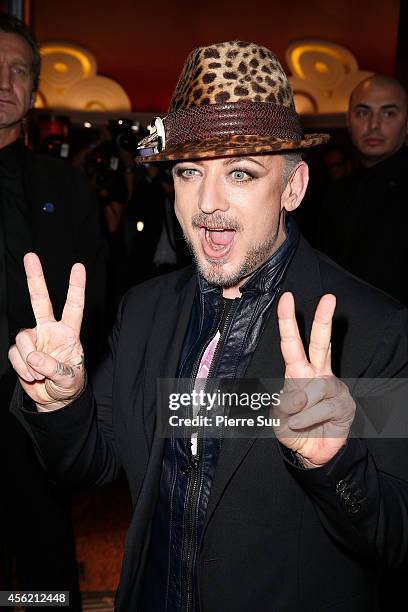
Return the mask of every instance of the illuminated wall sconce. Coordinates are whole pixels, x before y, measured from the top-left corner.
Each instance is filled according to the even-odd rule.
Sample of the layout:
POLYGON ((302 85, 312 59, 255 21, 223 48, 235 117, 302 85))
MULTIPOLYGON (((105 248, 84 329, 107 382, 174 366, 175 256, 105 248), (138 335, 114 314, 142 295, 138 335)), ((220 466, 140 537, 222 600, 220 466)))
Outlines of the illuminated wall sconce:
POLYGON ((347 49, 339 45, 327 41, 317 40, 302 40, 291 44, 286 51, 286 59, 292 74, 288 79, 293 90, 296 109, 300 114, 313 113, 342 113, 347 111, 349 98, 352 90, 364 79, 374 73, 359 70, 358 64, 353 54, 347 49))
POLYGON ((43 107, 87 111, 131 111, 131 104, 129 98, 124 89, 114 80, 97 74, 97 63, 94 55, 87 50, 79 46, 64 42, 49 42, 41 45, 40 50, 42 61, 39 89, 34 107, 39 108, 43 107))

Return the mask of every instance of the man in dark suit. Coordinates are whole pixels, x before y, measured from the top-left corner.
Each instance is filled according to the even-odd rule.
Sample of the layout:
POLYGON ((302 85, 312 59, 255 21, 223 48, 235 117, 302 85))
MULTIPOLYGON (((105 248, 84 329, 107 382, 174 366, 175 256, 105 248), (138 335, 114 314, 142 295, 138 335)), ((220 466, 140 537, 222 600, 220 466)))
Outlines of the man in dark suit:
POLYGON ((95 362, 103 333, 103 310, 105 283, 104 249, 99 231, 98 211, 95 199, 87 180, 64 162, 37 155, 25 147, 22 137, 22 122, 33 102, 40 72, 40 58, 38 48, 27 28, 15 18, 2 14, 0 18, 0 393, 1 400, 0 423, 0 447, 2 492, 0 534, 1 559, 0 564, 0 589, 10 589, 13 583, 12 564, 14 558, 18 588, 34 590, 71 590, 72 609, 80 609, 78 579, 69 499, 54 486, 36 458, 29 438, 22 427, 9 415, 8 406, 17 380, 7 358, 9 347, 20 329, 32 326, 34 321, 25 279, 23 255, 33 249, 40 253, 57 313, 62 311, 70 268, 76 260, 90 267, 91 273, 83 341, 90 351, 89 367, 95 362))
MULTIPOLYGON (((91 386, 86 383, 80 334, 86 272, 79 263, 72 268, 67 301, 60 322, 55 319, 38 257, 31 253, 24 260, 37 327, 20 333, 8 355, 21 380, 11 408, 30 434, 52 478, 65 487, 97 485, 115 478, 122 465, 127 475, 134 505, 116 606, 121 612, 137 611, 270 612, 371 612, 379 610, 379 584, 388 570, 406 568, 408 554, 404 532, 408 524, 408 491, 405 441, 360 440, 349 433, 357 408, 348 388, 338 377, 390 378, 407 375, 407 311, 395 301, 351 276, 307 244, 288 215, 300 204, 307 185, 308 169, 296 151, 325 141, 324 135, 303 136, 294 108, 291 91, 278 60, 265 48, 238 40, 195 49, 188 59, 164 121, 157 117, 139 151, 151 162, 174 161, 175 211, 195 257, 197 267, 154 279, 131 290, 122 302, 110 343, 110 351, 91 386), (158 392, 158 379, 188 379, 187 395, 198 390, 202 378, 210 391, 218 378, 221 382, 255 380, 258 392, 261 379, 287 380, 275 413, 281 422, 255 430, 236 421, 231 433, 202 424, 162 430, 161 423, 169 421, 169 397, 158 392)), ((188 412, 192 420, 210 414, 203 403, 188 412)), ((222 418, 237 414, 221 405, 222 418)))
POLYGON ((348 123, 350 134, 357 158, 357 163, 352 174, 338 181, 329 188, 321 207, 321 217, 314 230, 315 245, 350 272, 388 293, 408 306, 408 286, 405 280, 408 254, 408 216, 406 178, 408 163, 408 151, 406 145, 408 126, 408 113, 407 94, 402 85, 394 79, 381 75, 373 75, 358 85, 352 93, 349 106, 348 123))

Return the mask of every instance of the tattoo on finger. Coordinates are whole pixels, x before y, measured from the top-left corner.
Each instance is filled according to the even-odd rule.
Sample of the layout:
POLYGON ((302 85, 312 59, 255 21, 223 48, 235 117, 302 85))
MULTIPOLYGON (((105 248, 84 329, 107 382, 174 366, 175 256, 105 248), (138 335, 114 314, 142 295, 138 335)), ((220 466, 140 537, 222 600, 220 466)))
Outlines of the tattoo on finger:
POLYGON ((83 353, 80 357, 80 361, 76 364, 75 363, 73 367, 77 368, 79 370, 83 370, 84 368, 84 356, 83 353))
POLYGON ((72 366, 67 365, 59 362, 58 361, 56 366, 55 373, 56 374, 62 376, 69 376, 72 378, 76 377, 72 366))

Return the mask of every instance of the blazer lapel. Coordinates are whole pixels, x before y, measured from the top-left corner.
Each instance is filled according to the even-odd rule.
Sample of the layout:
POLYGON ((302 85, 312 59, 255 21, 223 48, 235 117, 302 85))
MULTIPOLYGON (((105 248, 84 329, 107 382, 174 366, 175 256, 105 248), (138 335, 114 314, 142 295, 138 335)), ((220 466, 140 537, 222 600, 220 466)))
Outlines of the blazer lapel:
MULTIPOLYGON (((282 286, 281 292, 290 291, 294 293, 295 299, 297 320, 305 347, 307 349, 314 312, 322 291, 318 261, 314 252, 305 240, 301 236, 299 245, 282 286)), ((264 428, 257 428, 250 438, 228 438, 224 439, 217 466, 206 514, 205 529, 206 529, 229 483, 262 432, 264 428)), ((280 337, 276 311, 278 306, 276 301, 270 314, 269 319, 247 371, 246 378, 257 378, 284 379, 284 363, 280 349, 280 337), (261 359, 261 355, 265 353, 270 354, 270 360, 265 366, 265 359, 261 359)), ((271 438, 271 444, 277 444, 276 439, 271 438)))
MULTIPOLYGON (((153 437, 157 437, 157 411, 160 407, 157 400, 158 386, 158 380, 175 377, 182 345, 188 324, 196 287, 196 280, 191 268, 187 268, 184 274, 174 287, 169 284, 167 292, 160 295, 158 307, 153 319, 151 337, 146 353, 146 359, 144 389, 144 423, 148 438, 148 443, 151 447, 153 437)), ((162 448, 162 444, 155 444, 153 448, 162 448)))
POLYGON ((146 351, 145 366, 143 423, 149 449, 149 459, 143 484, 129 530, 127 541, 132 541, 132 547, 126 550, 126 558, 123 564, 123 570, 117 596, 117 608, 121 610, 133 609, 136 604, 133 600, 141 587, 144 566, 148 550, 149 534, 156 501, 159 493, 160 476, 165 438, 161 436, 156 425, 158 404, 157 399, 157 380, 161 378, 175 378, 180 352, 188 324, 196 286, 196 280, 191 268, 187 268, 175 286, 169 282, 162 290, 158 298, 158 307, 152 318, 151 334, 149 344, 146 351), (140 528, 141 524, 146 525, 142 538, 140 528), (128 584, 134 585, 130 590, 128 584))

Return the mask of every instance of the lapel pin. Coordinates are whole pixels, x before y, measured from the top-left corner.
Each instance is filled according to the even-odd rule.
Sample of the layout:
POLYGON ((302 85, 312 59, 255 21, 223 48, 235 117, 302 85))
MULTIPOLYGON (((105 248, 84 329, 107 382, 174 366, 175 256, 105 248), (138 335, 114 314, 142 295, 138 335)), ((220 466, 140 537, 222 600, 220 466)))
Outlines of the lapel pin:
POLYGON ((55 210, 55 205, 51 202, 46 202, 42 207, 42 212, 47 213, 53 213, 55 210))

